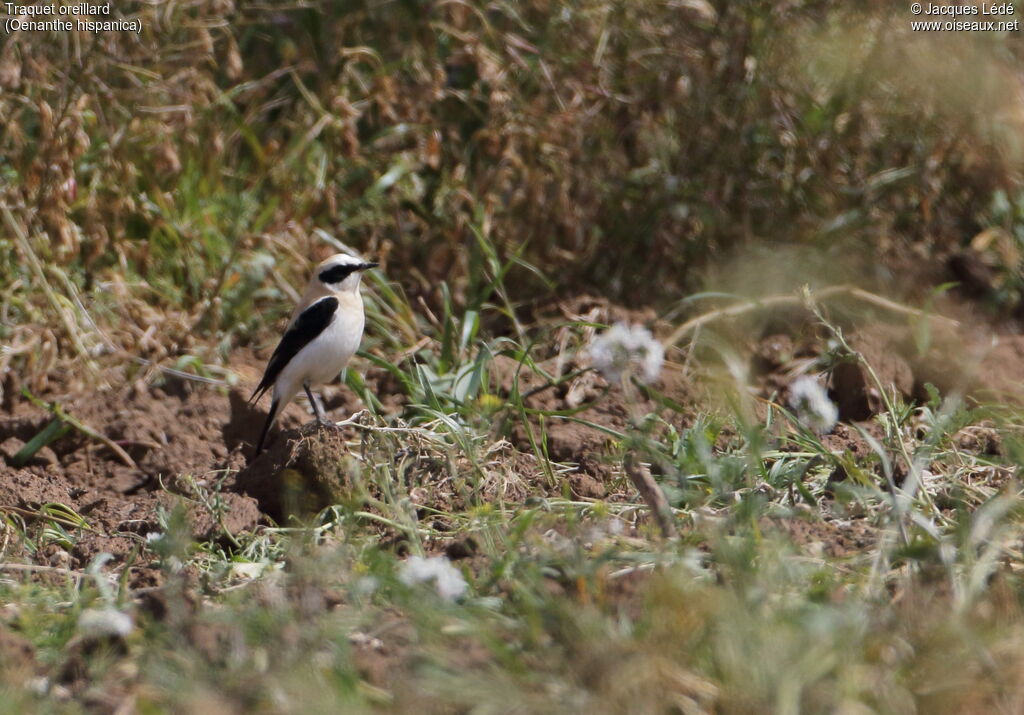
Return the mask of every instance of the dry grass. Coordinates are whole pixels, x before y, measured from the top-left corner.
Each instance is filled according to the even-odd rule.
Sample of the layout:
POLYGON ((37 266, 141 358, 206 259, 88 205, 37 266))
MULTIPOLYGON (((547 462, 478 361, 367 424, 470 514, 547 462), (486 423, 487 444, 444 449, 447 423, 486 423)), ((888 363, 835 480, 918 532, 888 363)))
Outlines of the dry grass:
POLYGON ((53 369, 56 353, 134 355, 165 363, 211 339, 244 340, 262 327, 250 308, 277 304, 282 286, 299 281, 308 261, 338 241, 383 259, 414 305, 421 297, 437 311, 445 280, 457 305, 490 300, 491 245, 501 263, 513 257, 536 270, 520 270, 510 298, 530 304, 539 295, 587 290, 665 304, 701 281, 695 269, 756 238, 817 244, 863 245, 899 261, 917 249, 948 255, 986 226, 1009 231, 1007 240, 982 242, 979 252, 992 266, 996 300, 1011 308, 1017 300, 1012 219, 1019 162, 1008 144, 1021 111, 1007 54, 1017 45, 964 38, 929 41, 911 36, 888 12, 862 13, 766 3, 585 2, 555 11, 546 0, 524 3, 370 3, 343 8, 325 2, 253 9, 230 2, 174 2, 138 8, 142 35, 15 33, 0 51, 0 154, 5 158, 0 196, 24 240, 5 222, 12 258, 0 265, 5 287, 5 356, 37 376, 53 369), (926 82, 937 53, 955 58, 953 71, 985 82, 926 82))

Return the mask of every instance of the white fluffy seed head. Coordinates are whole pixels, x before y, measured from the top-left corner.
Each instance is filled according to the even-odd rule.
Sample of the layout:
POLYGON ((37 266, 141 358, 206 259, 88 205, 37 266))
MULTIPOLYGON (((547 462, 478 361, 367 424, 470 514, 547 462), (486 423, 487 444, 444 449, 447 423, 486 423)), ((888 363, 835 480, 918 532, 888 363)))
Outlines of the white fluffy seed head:
POLYGON ((399 579, 405 584, 411 586, 422 583, 433 582, 439 597, 449 601, 453 601, 462 596, 469 588, 460 570, 452 565, 448 558, 443 556, 425 558, 417 556, 411 556, 402 566, 399 572, 399 579))
POLYGON ((650 331, 642 326, 617 323, 612 328, 595 337, 588 349, 592 365, 610 382, 617 382, 625 374, 634 373, 642 382, 649 383, 655 381, 659 376, 664 360, 664 346, 654 338, 650 331))
POLYGON ((115 608, 109 607, 100 609, 86 609, 80 614, 77 625, 78 631, 83 637, 91 639, 112 638, 124 638, 132 631, 133 627, 132 619, 129 615, 115 608))
POLYGON ((798 418, 809 427, 823 433, 832 431, 838 420, 838 408, 829 398, 825 389, 816 379, 805 375, 798 378, 790 385, 789 403, 796 410, 798 418))

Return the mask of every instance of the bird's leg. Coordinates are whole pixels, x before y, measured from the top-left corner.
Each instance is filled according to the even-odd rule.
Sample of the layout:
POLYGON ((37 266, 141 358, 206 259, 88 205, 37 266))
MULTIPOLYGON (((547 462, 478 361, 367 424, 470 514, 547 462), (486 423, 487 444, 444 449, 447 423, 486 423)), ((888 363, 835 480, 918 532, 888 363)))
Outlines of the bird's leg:
POLYGON ((319 425, 323 427, 336 427, 335 423, 326 417, 324 413, 323 408, 320 402, 313 394, 308 383, 304 383, 303 388, 313 408, 316 420, 319 425))

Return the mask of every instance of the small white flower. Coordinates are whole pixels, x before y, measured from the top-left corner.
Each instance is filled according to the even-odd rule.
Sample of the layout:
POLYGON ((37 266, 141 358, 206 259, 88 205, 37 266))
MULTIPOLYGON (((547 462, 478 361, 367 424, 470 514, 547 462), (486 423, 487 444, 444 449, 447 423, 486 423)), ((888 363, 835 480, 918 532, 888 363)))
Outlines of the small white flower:
POLYGON ((236 562, 231 564, 230 571, 230 576, 251 580, 255 579, 261 576, 267 565, 266 563, 254 562, 236 562))
POLYGON ((617 323, 611 328, 595 338, 589 348, 592 365, 610 382, 617 382, 623 374, 634 368, 639 368, 639 377, 646 383, 652 382, 658 378, 664 361, 664 347, 653 336, 650 331, 639 325, 630 326, 622 323, 617 323))
POLYGON ((801 376, 790 385, 789 403, 797 411, 797 415, 800 420, 813 429, 823 432, 830 432, 835 426, 838 420, 838 408, 829 398, 823 386, 814 378, 807 376, 801 376))
POLYGON ((371 596, 377 589, 379 584, 377 579, 372 576, 362 576, 353 583, 353 591, 360 596, 371 596))
POLYGON ((463 595, 469 587, 460 570, 453 566, 447 557, 442 556, 426 558, 412 555, 402 566, 399 572, 399 579, 405 584, 410 586, 433 581, 439 596, 446 600, 452 601, 463 595))
POLYGON ((133 629, 132 619, 129 615, 112 607, 98 609, 87 609, 82 612, 78 620, 77 629, 84 637, 92 639, 107 638, 122 638, 128 635, 133 629))

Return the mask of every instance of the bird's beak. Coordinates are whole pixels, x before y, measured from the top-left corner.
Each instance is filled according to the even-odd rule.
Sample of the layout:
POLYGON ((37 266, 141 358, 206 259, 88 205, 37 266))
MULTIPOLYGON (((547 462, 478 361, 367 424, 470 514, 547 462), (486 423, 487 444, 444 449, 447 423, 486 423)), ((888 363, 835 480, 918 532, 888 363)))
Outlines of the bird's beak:
POLYGON ((359 266, 359 270, 366 270, 371 268, 375 268, 379 266, 379 262, 365 262, 359 266))

